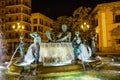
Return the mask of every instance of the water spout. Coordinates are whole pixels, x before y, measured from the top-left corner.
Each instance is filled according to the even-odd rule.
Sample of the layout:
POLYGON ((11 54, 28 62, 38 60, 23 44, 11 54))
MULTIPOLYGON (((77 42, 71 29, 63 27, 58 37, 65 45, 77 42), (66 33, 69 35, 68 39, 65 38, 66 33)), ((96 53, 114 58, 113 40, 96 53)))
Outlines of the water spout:
POLYGON ((17 52, 18 48, 19 50, 19 45, 14 52, 12 56, 8 65, 7 64, 7 69, 9 69, 9 68, 12 63, 12 61, 14 57, 17 52))

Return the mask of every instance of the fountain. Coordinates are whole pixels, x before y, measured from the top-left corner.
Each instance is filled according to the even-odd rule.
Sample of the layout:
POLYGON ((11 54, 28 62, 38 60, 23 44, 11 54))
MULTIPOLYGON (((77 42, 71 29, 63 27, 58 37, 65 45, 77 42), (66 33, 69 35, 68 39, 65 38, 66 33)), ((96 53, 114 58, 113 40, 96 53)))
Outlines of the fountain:
MULTIPOLYGON (((51 80, 55 79, 59 80, 66 79, 66 80, 73 79, 86 79, 86 77, 92 79, 102 80, 108 78, 103 77, 105 76, 109 77, 108 79, 114 80, 112 79, 114 78, 119 80, 120 78, 118 77, 120 72, 119 73, 120 67, 119 62, 119 59, 115 57, 112 58, 96 56, 94 59, 91 58, 93 50, 92 52, 91 48, 85 43, 86 42, 82 43, 81 38, 77 35, 80 33, 76 32, 76 35, 73 41, 71 42, 69 41, 71 36, 70 35, 70 34, 60 37, 62 39, 54 37, 53 39, 50 35, 48 35, 49 39, 51 39, 50 42, 44 43, 41 42, 41 36, 37 34, 39 33, 34 32, 29 35, 34 38, 34 43, 31 44, 28 49, 26 54, 24 56, 23 62, 19 62, 17 58, 15 58, 15 55, 18 50, 19 50, 20 46, 20 45, 18 46, 13 54, 9 63, 7 66, 7 70, 1 72, 1 68, 2 69, 4 68, 0 66, 0 73, 4 73, 0 75, 0 79, 9 80, 15 79, 16 80, 20 79, 29 80, 27 79, 31 80, 35 79, 36 80, 40 79, 51 80), (108 76, 108 72, 109 72, 112 77, 110 77, 108 76), (75 42, 75 44, 72 43, 75 42), (116 62, 114 61, 118 61, 118 62, 116 62), (117 72, 116 70, 117 70, 119 71, 117 72), (114 75, 112 74, 113 72, 114 74, 114 75), (15 74, 13 75, 10 74, 15 74)), ((24 47, 25 46, 21 45, 21 53, 23 53, 24 47)), ((49 31, 47 34, 50 34, 49 31)), ((23 57, 22 55, 19 57, 23 57)))
MULTIPOLYGON (((37 33, 35 32, 30 34, 30 36, 34 38, 34 43, 32 43, 28 49, 28 50, 25 56, 24 55, 24 59, 23 62, 17 63, 19 62, 13 62, 14 55, 15 55, 17 50, 19 49, 17 48, 21 48, 20 51, 22 55, 23 53, 23 48, 24 50, 23 46, 24 47, 23 45, 16 48, 16 49, 12 57, 8 66, 7 66, 9 70, 10 71, 14 71, 12 72, 16 71, 16 68, 19 67, 19 71, 17 72, 21 72, 25 69, 23 68, 28 68, 30 69, 34 64, 34 68, 37 69, 39 67, 39 63, 42 63, 43 68, 44 67, 59 66, 57 67, 61 66, 61 67, 65 66, 70 67, 68 66, 66 65, 68 65, 72 66, 70 65, 76 64, 73 62, 77 59, 75 59, 76 54, 75 56, 73 45, 74 45, 71 41, 71 33, 67 31, 66 32, 67 26, 65 24, 63 25, 62 26, 63 33, 62 31, 60 35, 59 33, 59 37, 57 36, 53 38, 52 37, 50 34, 50 32, 46 32, 46 35, 51 42, 46 43, 42 43, 41 40, 41 36, 37 33), (12 64, 12 68, 11 66, 12 64)), ((77 58, 82 61, 82 65, 84 69, 85 67, 85 63, 83 63, 91 57, 91 50, 89 46, 88 46, 84 43, 82 43, 79 37, 80 36, 76 34, 77 36, 75 42, 76 42, 78 47, 77 49, 78 53, 77 58)), ((75 67, 77 68, 77 69, 82 67, 75 67)), ((76 65, 78 66, 80 64, 76 65)), ((76 44, 75 45, 76 47, 76 44)), ((36 70, 35 71, 36 73, 36 70)))
POLYGON ((42 60, 44 66, 58 66, 70 64, 72 63, 72 60, 74 60, 73 50, 72 45, 72 43, 66 43, 62 42, 64 43, 41 43, 41 47, 40 54, 42 56, 39 56, 43 59, 42 60))

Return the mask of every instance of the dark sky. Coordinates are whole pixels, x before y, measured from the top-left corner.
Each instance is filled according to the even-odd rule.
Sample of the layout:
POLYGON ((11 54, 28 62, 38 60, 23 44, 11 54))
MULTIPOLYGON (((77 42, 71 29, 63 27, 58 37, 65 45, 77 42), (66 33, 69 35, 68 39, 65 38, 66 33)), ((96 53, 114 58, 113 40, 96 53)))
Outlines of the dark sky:
POLYGON ((120 1, 120 0, 32 0, 32 13, 37 12, 39 12, 46 15, 47 16, 55 20, 57 17, 67 15, 65 16, 69 16, 72 15, 73 11, 81 6, 87 7, 91 7, 93 10, 94 8, 97 4, 111 2, 120 1))

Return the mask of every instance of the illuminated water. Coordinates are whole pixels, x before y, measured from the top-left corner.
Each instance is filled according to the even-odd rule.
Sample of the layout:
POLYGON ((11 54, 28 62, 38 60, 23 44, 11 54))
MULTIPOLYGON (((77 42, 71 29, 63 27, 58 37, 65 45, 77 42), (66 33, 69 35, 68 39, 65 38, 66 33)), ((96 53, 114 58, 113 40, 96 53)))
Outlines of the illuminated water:
POLYGON ((108 57, 104 57, 106 58, 102 58, 103 63, 106 63, 105 66, 104 65, 101 69, 97 70, 92 70, 90 69, 86 71, 77 71, 63 72, 51 73, 43 74, 39 74, 35 76, 31 74, 22 74, 22 75, 10 73, 2 66, 0 66, 0 80, 120 80, 120 64, 119 60, 115 62, 110 60, 112 59, 108 57))
POLYGON ((0 72, 0 80, 120 80, 120 71, 110 71, 112 70, 107 71, 103 70, 105 71, 92 71, 78 72, 71 72, 61 75, 52 73, 54 74, 52 75, 60 75, 58 76, 50 77, 46 77, 50 74, 47 74, 47 75, 43 77, 39 76, 24 75, 14 75, 16 74, 12 75, 14 74, 10 74, 3 72, 5 73, 0 72))
MULTIPOLYGON (((72 43, 41 43, 40 51, 40 55, 39 62, 43 62, 44 64, 42 65, 47 66, 57 66, 62 65, 71 64, 71 61, 74 60, 73 50, 72 43)), ((36 45, 32 44, 31 45, 28 50, 26 56, 25 54, 24 62, 18 65, 23 65, 21 66, 25 65, 23 66, 31 64, 34 60, 34 57, 32 52, 32 48, 30 48, 36 45)))
POLYGON ((79 71, 75 71, 65 72, 49 73, 43 74, 39 74, 35 76, 31 74, 20 74, 22 75, 18 74, 14 73, 14 74, 9 72, 2 66, 0 66, 0 80, 120 80, 120 64, 119 62, 115 63, 117 62, 111 62, 107 64, 110 64, 108 65, 103 66, 105 67, 101 67, 103 68, 99 70, 95 70, 79 71), (115 67, 113 67, 109 65, 113 65, 115 67))

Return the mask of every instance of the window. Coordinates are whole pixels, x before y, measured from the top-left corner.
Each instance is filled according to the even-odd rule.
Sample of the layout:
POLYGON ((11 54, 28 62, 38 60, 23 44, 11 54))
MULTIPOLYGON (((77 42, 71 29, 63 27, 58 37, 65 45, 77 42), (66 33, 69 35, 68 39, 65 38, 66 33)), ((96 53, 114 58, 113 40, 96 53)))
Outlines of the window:
POLYGON ((42 32, 43 28, 39 26, 38 29, 41 33, 42 32))
POLYGON ((19 11, 18 7, 17 9, 16 7, 16 13, 20 12, 19 11))
POLYGON ((9 19, 10 23, 12 19, 11 18, 10 16, 9 19))
POLYGON ((0 10, 0 14, 4 14, 4 10, 0 10))
POLYGON ((4 7, 5 6, 5 2, 0 2, 0 7, 4 7))
POLYGON ((37 31, 37 26, 34 26, 34 27, 33 31, 37 31))
POLYGON ((5 6, 5 4, 6 3, 2 2, 2 6, 5 6))
POLYGON ((51 29, 53 27, 51 23, 50 25, 51 29))
POLYGON ((4 22, 4 18, 1 18, 1 21, 4 22))
POLYGON ((17 15, 16 17, 16 21, 18 21, 19 20, 17 15))
POLYGON ((45 23, 45 26, 48 26, 47 20, 45 23))
POLYGON ((120 39, 116 39, 116 43, 119 44, 120 44, 120 39))
POLYGON ((1 10, 1 13, 4 14, 6 12, 3 10, 1 10))
POLYGON ((116 15, 115 18, 115 23, 120 23, 120 15, 116 15))
POLYGON ((43 19, 40 19, 40 24, 44 25, 43 24, 43 19))
POLYGON ((34 19, 33 20, 33 24, 37 24, 38 22, 36 18, 34 19))
POLYGON ((19 38, 19 36, 17 32, 15 35, 15 38, 19 38))
POLYGON ((18 0, 16 0, 16 4, 18 4, 18 0))

